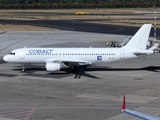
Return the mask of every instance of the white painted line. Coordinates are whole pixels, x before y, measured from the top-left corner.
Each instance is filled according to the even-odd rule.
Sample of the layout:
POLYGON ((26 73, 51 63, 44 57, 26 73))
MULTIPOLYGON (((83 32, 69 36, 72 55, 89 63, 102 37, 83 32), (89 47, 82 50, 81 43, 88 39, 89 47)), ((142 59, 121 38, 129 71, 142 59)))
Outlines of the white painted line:
POLYGON ((28 120, 34 112, 36 109, 37 108, 33 108, 30 112, 26 117, 24 120, 28 120))

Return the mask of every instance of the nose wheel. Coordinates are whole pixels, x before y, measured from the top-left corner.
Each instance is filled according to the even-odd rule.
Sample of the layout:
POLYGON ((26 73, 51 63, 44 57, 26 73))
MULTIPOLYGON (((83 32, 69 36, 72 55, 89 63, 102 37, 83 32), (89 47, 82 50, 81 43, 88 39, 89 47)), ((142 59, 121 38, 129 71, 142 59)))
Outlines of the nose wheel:
POLYGON ((22 72, 25 72, 26 66, 26 64, 22 64, 22 72))

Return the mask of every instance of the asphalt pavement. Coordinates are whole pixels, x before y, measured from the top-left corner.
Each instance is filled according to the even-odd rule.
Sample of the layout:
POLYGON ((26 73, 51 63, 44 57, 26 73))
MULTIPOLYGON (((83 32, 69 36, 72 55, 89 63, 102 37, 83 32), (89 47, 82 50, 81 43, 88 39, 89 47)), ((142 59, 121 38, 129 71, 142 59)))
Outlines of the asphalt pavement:
MULTIPOLYGON (((49 73, 45 71, 45 65, 26 66, 28 67, 26 72, 21 72, 21 65, 9 63, 5 63, 0 56, 0 92, 1 96, 0 103, 0 119, 5 120, 18 120, 22 119, 37 120, 111 120, 136 120, 136 118, 120 112, 122 97, 125 93, 127 98, 127 104, 128 108, 143 112, 155 116, 159 116, 160 96, 159 92, 160 90, 159 71, 160 67, 158 59, 160 58, 159 53, 136 59, 98 66, 89 67, 81 77, 81 79, 74 79, 75 74, 64 70, 59 71, 55 73, 49 73)), ((56 20, 31 20, 27 21, 15 20, 0 20, 0 24, 13 24, 43 26, 58 28, 64 30, 71 30, 69 31, 9 31, 1 33, 1 37, 0 54, 2 56, 6 54, 11 50, 24 46, 31 47, 60 47, 58 46, 69 47, 75 46, 77 47, 94 45, 103 41, 117 40, 121 40, 126 37, 123 35, 134 35, 139 28, 139 27, 116 26, 112 25, 103 25, 84 23, 83 21, 63 20, 60 21, 56 20), (96 34, 98 33, 112 33, 110 34, 96 34), (124 34, 122 35, 113 35, 111 34, 124 34), (76 31, 86 31, 84 32, 74 32, 76 31), (86 33, 88 32, 95 32, 93 33, 86 33)), ((151 37, 153 34, 152 30, 151 37)), ((159 28, 157 32, 158 34, 159 28)))
MULTIPOLYGON (((8 24, 25 25, 29 25, 40 26, 52 28, 57 28, 62 30, 77 31, 89 32, 98 33, 114 34, 125 35, 134 35, 135 33, 139 28, 140 27, 128 26, 112 25, 102 24, 86 23, 85 24, 86 20, 4 20, 0 19, 0 24, 8 24)), ((150 35, 152 37, 154 36, 154 32, 153 34, 154 29, 152 28, 150 35)), ((158 27, 157 32, 157 33, 160 32, 160 30, 158 27)), ((160 35, 158 34, 156 35, 158 36, 156 37, 160 37, 160 35)))

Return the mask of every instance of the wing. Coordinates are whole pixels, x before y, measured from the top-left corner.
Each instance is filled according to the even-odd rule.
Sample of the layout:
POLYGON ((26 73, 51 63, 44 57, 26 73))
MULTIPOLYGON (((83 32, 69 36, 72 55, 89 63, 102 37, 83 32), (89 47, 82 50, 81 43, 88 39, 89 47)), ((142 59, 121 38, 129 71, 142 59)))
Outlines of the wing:
POLYGON ((45 61, 46 63, 50 62, 63 63, 69 65, 92 65, 92 63, 88 61, 83 60, 69 59, 61 58, 57 58, 55 59, 48 59, 45 61))
POLYGON ((123 110, 122 111, 124 112, 131 115, 139 118, 145 120, 160 120, 160 118, 156 117, 146 114, 135 111, 127 109, 123 110))
POLYGON ((131 115, 139 118, 145 120, 160 120, 160 118, 156 117, 146 114, 139 112, 127 109, 126 108, 125 95, 123 98, 122 106, 121 110, 123 110, 121 111, 131 115))

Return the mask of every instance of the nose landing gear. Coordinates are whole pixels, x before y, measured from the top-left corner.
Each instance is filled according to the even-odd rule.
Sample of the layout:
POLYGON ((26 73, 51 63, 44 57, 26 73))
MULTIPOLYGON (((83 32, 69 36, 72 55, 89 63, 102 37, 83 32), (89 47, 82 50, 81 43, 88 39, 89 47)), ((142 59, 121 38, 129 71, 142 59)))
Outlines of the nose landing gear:
POLYGON ((22 72, 25 72, 26 66, 26 64, 22 64, 22 72))

